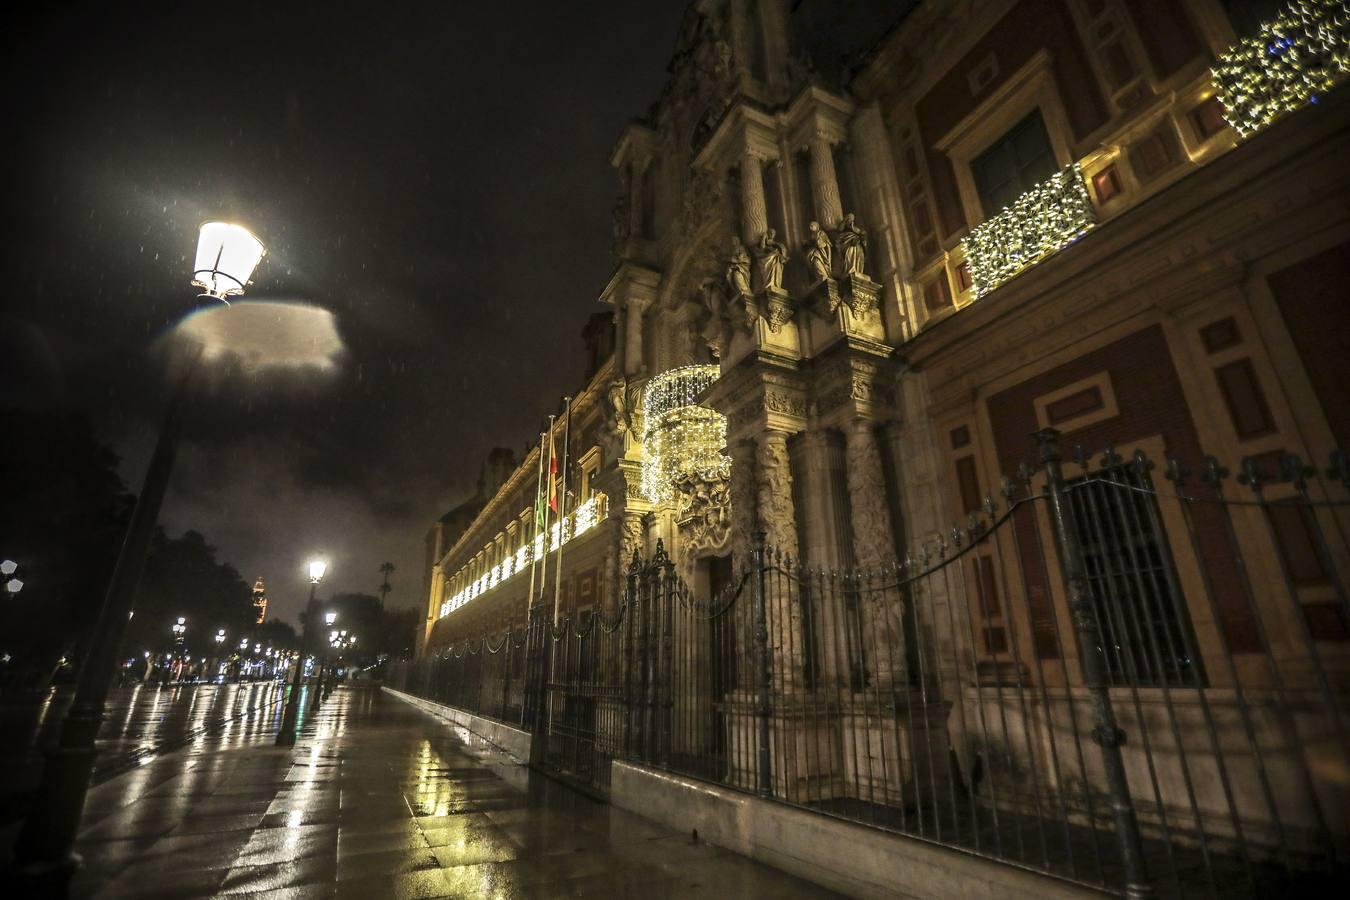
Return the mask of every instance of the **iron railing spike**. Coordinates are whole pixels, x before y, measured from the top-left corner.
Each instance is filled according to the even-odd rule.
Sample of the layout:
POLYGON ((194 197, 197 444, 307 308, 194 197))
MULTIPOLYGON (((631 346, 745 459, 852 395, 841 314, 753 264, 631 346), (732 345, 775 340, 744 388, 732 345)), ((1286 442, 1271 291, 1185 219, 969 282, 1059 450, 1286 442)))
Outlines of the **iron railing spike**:
POLYGON ((1237 478, 1238 483, 1248 487, 1254 492, 1259 493, 1263 482, 1263 476, 1255 458, 1249 456, 1243 458, 1237 478))
POLYGON ((1340 447, 1332 449, 1329 455, 1329 463, 1326 473, 1328 480, 1339 481, 1345 488, 1350 488, 1350 463, 1345 452, 1340 447))
POLYGON ((1205 455, 1203 459, 1203 469, 1201 477, 1203 482, 1216 486, 1220 486, 1223 480, 1227 479, 1231 474, 1230 470, 1225 467, 1213 455, 1205 455))

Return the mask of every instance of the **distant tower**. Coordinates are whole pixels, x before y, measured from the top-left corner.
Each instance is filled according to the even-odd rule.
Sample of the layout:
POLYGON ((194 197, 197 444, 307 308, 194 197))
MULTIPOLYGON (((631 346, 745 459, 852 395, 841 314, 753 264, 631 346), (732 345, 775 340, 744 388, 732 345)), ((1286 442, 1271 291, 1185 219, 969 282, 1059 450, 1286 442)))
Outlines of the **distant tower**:
POLYGON ((268 602, 262 577, 260 576, 256 581, 252 591, 252 600, 255 613, 255 624, 261 625, 265 620, 268 602))

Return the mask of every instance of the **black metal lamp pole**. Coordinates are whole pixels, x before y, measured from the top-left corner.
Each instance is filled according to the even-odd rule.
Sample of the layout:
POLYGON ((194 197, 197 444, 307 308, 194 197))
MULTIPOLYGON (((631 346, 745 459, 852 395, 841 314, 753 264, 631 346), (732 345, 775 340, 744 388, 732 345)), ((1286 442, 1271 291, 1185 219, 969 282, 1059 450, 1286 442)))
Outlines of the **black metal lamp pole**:
POLYGON ((296 741, 296 729, 298 714, 300 689, 303 678, 303 665, 311 643, 311 631, 317 612, 317 602, 316 598, 317 580, 311 578, 311 590, 306 609, 306 617, 302 633, 300 654, 297 659, 292 681, 291 691, 287 698, 282 723, 275 742, 275 746, 293 746, 296 741))
POLYGON ((48 894, 63 894, 67 880, 81 863, 73 849, 96 757, 95 739, 103 720, 107 694, 112 684, 120 643, 133 606, 134 593, 141 577, 180 439, 183 409, 188 385, 200 357, 200 348, 193 350, 173 392, 134 512, 93 630, 90 647, 79 672, 75 697, 63 722, 57 746, 47 751, 40 786, 15 846, 15 865, 21 878, 31 881, 49 881, 48 894))

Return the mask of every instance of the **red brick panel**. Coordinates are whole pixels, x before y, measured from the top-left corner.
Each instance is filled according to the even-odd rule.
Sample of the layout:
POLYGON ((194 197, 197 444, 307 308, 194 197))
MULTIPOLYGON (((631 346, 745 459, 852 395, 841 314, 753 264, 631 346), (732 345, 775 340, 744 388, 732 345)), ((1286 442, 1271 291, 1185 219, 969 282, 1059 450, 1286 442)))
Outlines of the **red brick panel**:
POLYGON ((1346 385, 1346 361, 1350 359, 1350 305, 1345 296, 1350 280, 1350 241, 1270 275, 1269 283, 1336 442, 1341 448, 1350 449, 1350 392, 1346 385))
POLYGON ((1107 120, 1106 106, 1069 11, 1063 0, 1023 0, 998 22, 917 104, 916 113, 929 168, 943 236, 948 236, 966 225, 951 162, 931 146, 983 101, 990 90, 1020 68, 1041 48, 1050 50, 1056 84, 1063 99, 1075 140, 1083 137, 1107 120), (978 95, 972 95, 967 74, 993 52, 1000 68, 998 77, 978 95))
MULTIPOLYGON (((1024 381, 989 398, 988 409, 1001 473, 1014 473, 1023 461, 1034 462, 1034 446, 1031 435, 1038 427, 1034 406, 1035 399, 1104 371, 1109 372, 1120 414, 1064 434, 1066 454, 1079 444, 1095 455, 1108 446, 1124 448, 1141 439, 1161 434, 1166 452, 1195 467, 1204 455, 1160 326, 1151 326, 1024 381)), ((1211 503, 1193 504, 1197 552, 1205 567, 1222 624, 1233 652, 1257 652, 1261 645, 1250 617, 1221 506, 1211 503)), ((1054 617, 1043 584, 1045 563, 1029 527, 1019 527, 1018 534, 1033 623, 1054 617)), ((1191 484, 1192 493, 1207 498, 1212 496, 1203 485, 1191 484)), ((1037 638, 1038 649, 1044 646, 1044 638, 1037 638)), ((1171 540, 1185 540, 1184 536, 1171 535, 1171 540)))

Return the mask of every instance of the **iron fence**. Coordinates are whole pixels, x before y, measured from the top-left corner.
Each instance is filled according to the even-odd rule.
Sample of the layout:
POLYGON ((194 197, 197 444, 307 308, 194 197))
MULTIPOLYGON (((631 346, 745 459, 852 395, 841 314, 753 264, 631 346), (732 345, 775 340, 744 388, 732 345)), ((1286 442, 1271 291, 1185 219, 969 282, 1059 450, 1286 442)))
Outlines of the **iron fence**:
POLYGON ((1055 432, 1038 433, 1039 455, 962 525, 927 537, 891 566, 842 572, 811 567, 757 541, 745 572, 714 597, 697 596, 680 577, 659 541, 651 559, 633 558, 619 602, 551 622, 537 609, 526 624, 498 638, 469 641, 398 671, 406 690, 523 726, 536 733, 535 763, 604 791, 612 759, 629 759, 809 809, 1133 895, 1261 895, 1276 889, 1329 887, 1348 870, 1350 758, 1345 729, 1350 662, 1347 596, 1350 467, 1339 452, 1320 473, 1288 454, 1246 460, 1234 476, 1209 457, 1194 472, 1172 459, 1159 470, 1144 453, 1061 456, 1055 432))

